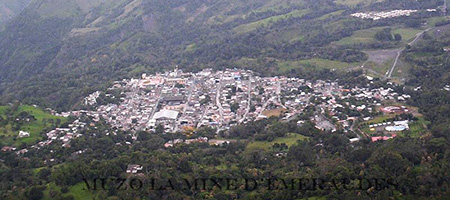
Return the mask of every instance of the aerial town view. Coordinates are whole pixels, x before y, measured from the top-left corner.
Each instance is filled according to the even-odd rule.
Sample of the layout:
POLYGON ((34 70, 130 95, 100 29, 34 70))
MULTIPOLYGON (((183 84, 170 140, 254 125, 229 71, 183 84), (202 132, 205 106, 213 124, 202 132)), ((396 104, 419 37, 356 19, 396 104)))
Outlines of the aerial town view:
POLYGON ((0 200, 235 200, 239 199, 250 200, 361 200, 372 199, 419 200, 450 199, 450 21, 448 0, 121 0, 0 0, 0 200))
MULTIPOLYGON (((189 73, 176 69, 172 71, 153 75, 143 74, 141 78, 115 81, 113 85, 105 91, 97 91, 85 98, 83 103, 90 106, 93 110, 79 110, 54 114, 58 116, 67 117, 71 116, 77 118, 65 128, 57 128, 47 133, 47 140, 39 142, 34 148, 48 145, 57 140, 61 141, 63 147, 70 147, 70 142, 72 138, 82 137, 81 130, 88 128, 89 121, 83 123, 83 117, 87 116, 94 122, 104 121, 111 125, 111 135, 119 130, 130 131, 135 141, 137 137, 135 131, 147 131, 154 132, 159 125, 167 133, 193 131, 201 127, 211 127, 216 129, 217 133, 222 130, 229 130, 232 126, 268 118, 274 116, 286 121, 296 120, 297 125, 301 126, 306 121, 297 119, 299 114, 303 113, 312 106, 315 111, 310 120, 314 122, 318 130, 335 132, 339 129, 349 134, 349 141, 356 142, 363 138, 369 138, 373 141, 392 139, 403 131, 410 129, 408 124, 412 122, 414 115, 395 120, 385 120, 401 114, 414 113, 404 106, 400 106, 411 96, 395 92, 392 88, 375 88, 369 85, 365 88, 345 88, 334 81, 326 81, 320 80, 312 81, 298 78, 278 77, 261 77, 249 70, 236 70, 214 71, 210 69, 206 69, 197 73, 189 73), (102 106, 96 101, 102 94, 109 99, 116 99, 118 103, 106 103, 102 106), (120 91, 118 96, 114 96, 111 91, 120 91)), ((213 138, 201 138, 194 141, 212 141, 218 143, 231 142, 224 140, 213 140, 213 138)), ((31 134, 22 130, 18 138, 29 137, 31 134)), ((18 149, 17 154, 24 154, 28 149, 18 149)))
MULTIPOLYGON (((116 130, 143 131, 155 131, 157 126, 163 127, 166 132, 182 132, 186 130, 194 130, 203 126, 214 127, 217 131, 230 129, 233 125, 264 119, 273 116, 279 117, 285 120, 296 120, 297 115, 304 112, 304 109, 311 106, 315 108, 315 115, 311 120, 315 122, 317 129, 334 132, 339 128, 345 131, 355 131, 356 121, 369 121, 381 114, 389 115, 393 113, 409 113, 408 109, 404 106, 384 106, 385 102, 396 103, 401 103, 410 98, 409 95, 397 93, 391 88, 375 88, 371 87, 363 88, 345 88, 334 81, 312 81, 299 78, 277 77, 261 77, 248 70, 236 70, 215 71, 208 69, 195 73, 189 73, 176 69, 172 71, 152 75, 144 74, 138 79, 126 79, 116 82, 105 92, 98 91, 85 98, 84 104, 92 106, 93 110, 81 110, 62 113, 63 116, 89 116, 95 121, 104 120, 116 130), (110 103, 98 106, 97 99, 102 92, 110 99, 118 99, 119 103, 110 103), (349 115, 347 109, 363 114, 354 116, 349 115), (113 96, 109 91, 120 90, 120 96, 113 96)), ((372 123, 363 128, 370 128, 369 131, 359 131, 351 141, 358 141, 363 137, 382 133, 382 136, 373 136, 371 141, 384 140, 395 137, 397 133, 409 129, 407 120, 378 123, 372 123), (374 127, 380 127, 375 131, 374 127)), ((297 124, 301 125, 305 121, 297 120, 297 124)))

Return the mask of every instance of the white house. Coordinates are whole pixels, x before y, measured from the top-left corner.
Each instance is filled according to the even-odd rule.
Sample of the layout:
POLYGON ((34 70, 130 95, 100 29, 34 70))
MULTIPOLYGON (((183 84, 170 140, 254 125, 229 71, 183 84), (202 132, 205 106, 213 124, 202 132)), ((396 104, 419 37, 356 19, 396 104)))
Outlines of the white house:
POLYGON ((26 137, 30 137, 30 133, 28 132, 23 131, 19 131, 19 136, 17 137, 21 138, 26 137))

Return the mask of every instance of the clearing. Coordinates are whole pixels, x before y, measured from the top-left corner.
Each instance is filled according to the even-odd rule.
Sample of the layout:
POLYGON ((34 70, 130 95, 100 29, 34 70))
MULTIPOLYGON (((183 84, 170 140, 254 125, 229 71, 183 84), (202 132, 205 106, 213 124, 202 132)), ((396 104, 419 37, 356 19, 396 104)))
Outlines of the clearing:
POLYGON ((298 140, 303 141, 308 139, 308 137, 295 133, 288 133, 285 137, 281 137, 277 138, 270 142, 266 141, 256 141, 250 142, 247 146, 245 152, 249 152, 260 149, 261 150, 271 150, 273 145, 276 143, 280 144, 284 143, 289 147, 297 143, 298 140))
MULTIPOLYGON (((39 136, 44 130, 53 126, 59 126, 60 124, 64 124, 67 120, 67 118, 55 116, 45 112, 41 109, 37 107, 31 106, 21 105, 14 111, 12 119, 16 119, 20 113, 25 112, 34 117, 37 120, 25 121, 20 123, 8 121, 6 125, 0 127, 0 135, 6 136, 2 143, 7 145, 11 145, 18 146, 23 143, 32 144, 36 142, 43 137, 39 136), (19 130, 25 131, 30 133, 30 137, 20 138, 13 141, 13 138, 18 135, 19 130), (12 129, 14 126, 19 129, 17 130, 12 129)), ((0 106, 0 116, 5 119, 7 115, 6 110, 10 107, 6 106, 0 106)))
POLYGON ((303 60, 293 61, 284 61, 279 63, 278 65, 281 72, 286 72, 292 69, 301 68, 307 68, 328 69, 343 69, 352 67, 359 66, 362 64, 360 63, 349 63, 331 60, 314 58, 314 59, 303 60))

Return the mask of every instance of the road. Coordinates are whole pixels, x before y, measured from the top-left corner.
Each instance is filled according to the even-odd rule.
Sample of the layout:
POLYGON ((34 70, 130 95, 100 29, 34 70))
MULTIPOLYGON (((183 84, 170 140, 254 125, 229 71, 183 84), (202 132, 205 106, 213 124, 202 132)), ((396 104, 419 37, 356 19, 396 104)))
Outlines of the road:
POLYGON ((217 88, 216 97, 216 105, 218 106, 220 114, 220 122, 222 123, 224 121, 223 114, 223 109, 222 105, 220 101, 220 98, 221 94, 220 94, 222 87, 222 76, 224 75, 221 75, 219 84, 217 88))
POLYGON ((274 101, 276 97, 275 96, 271 96, 273 97, 268 98, 268 100, 263 104, 260 112, 259 115, 263 115, 262 114, 266 109, 266 108, 270 101, 274 101))
POLYGON ((246 119, 248 114, 249 114, 251 107, 251 89, 252 85, 251 87, 252 78, 253 77, 249 76, 248 94, 247 107, 245 114, 244 114, 242 119, 240 119, 239 123, 241 123, 246 119))
POLYGON ((355 127, 357 123, 355 122, 357 121, 353 121, 351 127, 350 126, 350 131, 356 134, 357 138, 360 140, 363 138, 360 134, 361 132, 364 136, 364 137, 368 137, 368 135, 364 135, 364 133, 362 133, 362 131, 358 129, 358 131, 355 131, 355 127))
POLYGON ((208 111, 209 110, 207 106, 205 109, 205 110, 202 115, 200 119, 197 124, 197 128, 200 128, 202 124, 202 122, 204 118, 204 117, 208 111))
POLYGON ((193 90, 195 86, 196 78, 197 77, 193 76, 192 82, 189 87, 188 96, 186 100, 186 101, 185 105, 181 114, 178 118, 177 123, 175 130, 176 131, 180 130, 179 129, 179 125, 181 124, 181 119, 182 121, 184 114, 185 116, 186 111, 189 106, 190 101, 191 101, 193 90))
POLYGON ((284 105, 283 104, 281 101, 281 96, 280 98, 281 90, 281 83, 278 79, 277 84, 277 88, 276 92, 278 99, 278 101, 283 108, 286 109, 288 108, 284 105))
MULTIPOLYGON (((387 78, 391 78, 397 64, 401 55, 405 49, 405 47, 402 48, 398 50, 397 55, 393 64, 391 68, 386 72, 385 77, 387 78)), ((408 45, 410 46, 414 45, 423 34, 428 31, 432 29, 430 28, 427 29, 417 34, 413 41, 409 42, 408 45)))
POLYGON ((446 16, 447 12, 447 0, 444 0, 444 4, 443 8, 444 16, 446 16))
POLYGON ((150 119, 154 119, 153 118, 158 108, 160 101, 162 98, 162 93, 161 95, 162 89, 158 87, 159 88, 156 88, 157 93, 156 95, 158 100, 157 101, 154 107, 150 116, 151 116, 150 119))

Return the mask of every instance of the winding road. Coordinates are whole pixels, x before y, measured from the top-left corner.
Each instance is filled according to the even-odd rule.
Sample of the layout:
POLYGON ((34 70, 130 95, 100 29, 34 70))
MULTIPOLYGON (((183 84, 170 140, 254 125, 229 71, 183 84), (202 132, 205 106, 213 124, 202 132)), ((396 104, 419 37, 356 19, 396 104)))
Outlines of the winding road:
MULTIPOLYGON (((396 57, 392 67, 386 72, 385 77, 387 78, 391 78, 397 64, 401 55, 406 48, 404 47, 400 49, 399 50, 396 57)), ((421 36, 426 32, 432 29, 430 28, 427 29, 417 34, 413 41, 409 42, 408 45, 410 46, 414 45, 421 36)))

